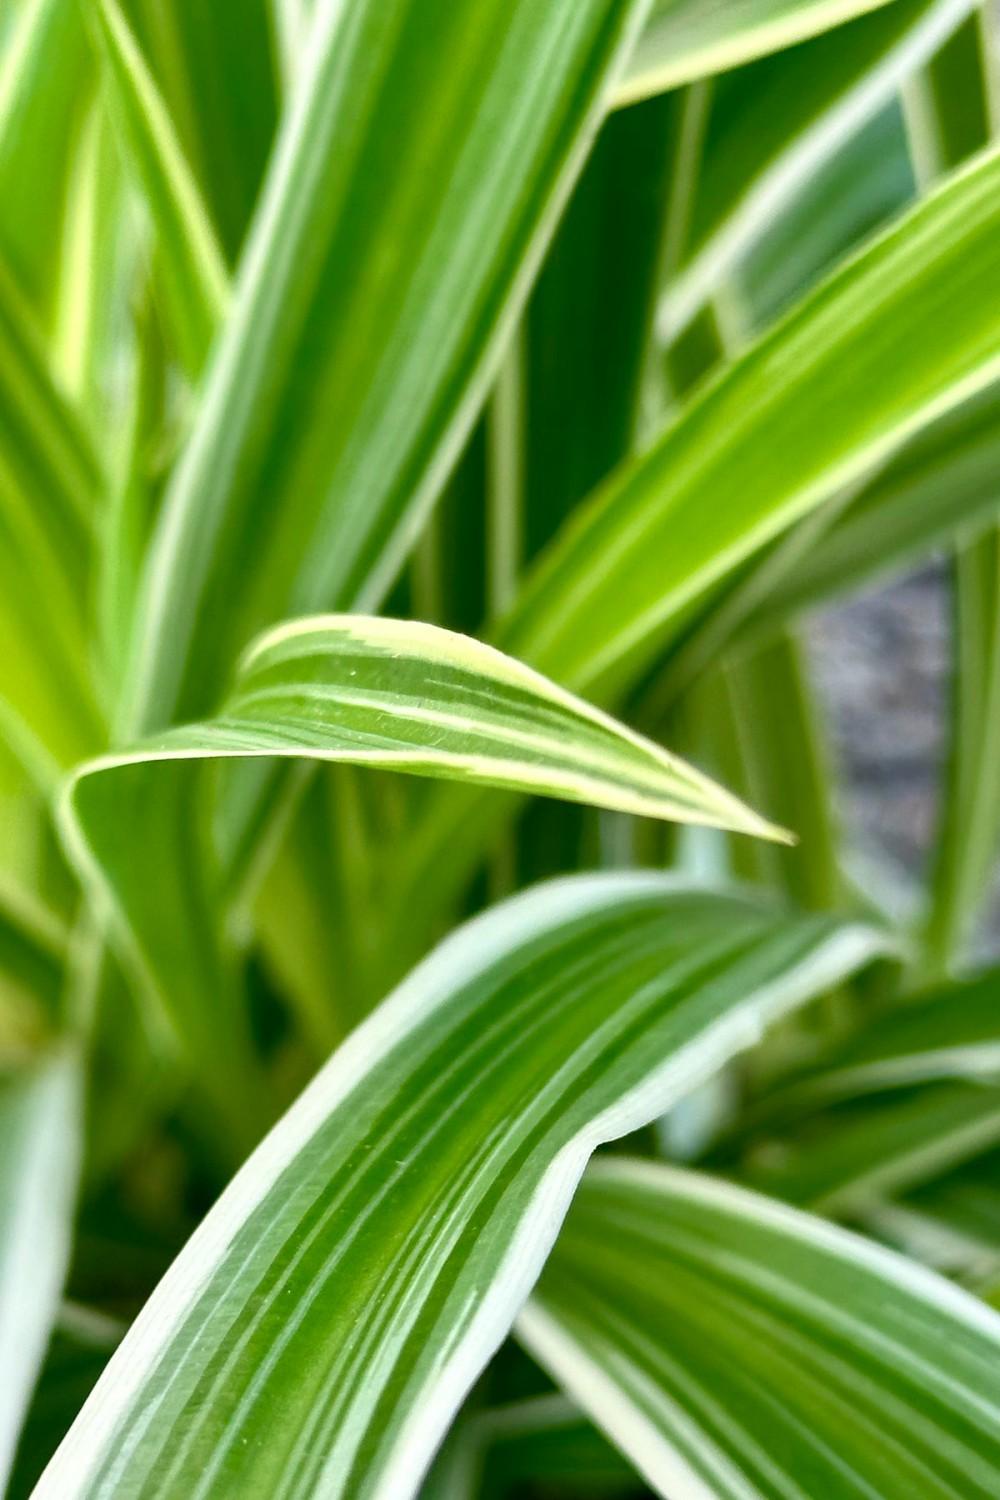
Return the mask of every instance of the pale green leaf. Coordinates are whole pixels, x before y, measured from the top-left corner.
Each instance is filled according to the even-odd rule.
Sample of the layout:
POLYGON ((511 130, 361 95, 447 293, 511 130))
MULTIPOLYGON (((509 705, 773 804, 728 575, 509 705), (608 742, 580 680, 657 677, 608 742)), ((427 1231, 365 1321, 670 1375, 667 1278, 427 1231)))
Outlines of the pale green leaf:
POLYGON ((588 1171, 535 1298, 518 1325, 524 1343, 630 1458, 659 1496, 735 1500, 877 1497, 882 1500, 988 1500, 1000 1485, 1000 1318, 972 1297, 887 1250, 816 1219, 709 1177, 642 1162, 603 1160, 588 1171))
POLYGON ((19 1431, 54 1322, 68 1260, 79 1151, 81 1097, 78 1065, 70 1055, 54 1058, 0 1086, 0 1360, 4 1372, 0 1388, 0 1485, 6 1483, 19 1431))
POLYGON ((38 1497, 142 1493, 148 1496, 289 1496, 302 1493, 401 1500, 413 1494, 455 1408, 507 1331, 547 1255, 592 1147, 648 1120, 749 1042, 765 1024, 864 962, 879 949, 874 933, 813 918, 788 918, 746 898, 698 892, 660 874, 563 881, 523 894, 457 932, 348 1040, 226 1191, 131 1330, 39 1486, 38 1497))
POLYGON ((228 271, 197 184, 182 151, 171 120, 135 38, 115 0, 88 0, 105 63, 106 86, 127 156, 146 203, 155 231, 166 304, 180 355, 189 374, 197 377, 229 301, 228 271))
POLYGON ((4 717, 14 719, 21 753, 50 778, 53 763, 66 765, 98 747, 101 739, 86 637, 86 579, 92 520, 100 485, 97 463, 76 412, 52 379, 39 330, 5 265, 0 261, 0 404, 5 418, 0 440, 0 697, 4 717))
POLYGON ((746 63, 759 56, 785 48, 885 4, 887 0, 654 0, 652 13, 634 51, 616 97, 619 103, 627 103, 746 63))

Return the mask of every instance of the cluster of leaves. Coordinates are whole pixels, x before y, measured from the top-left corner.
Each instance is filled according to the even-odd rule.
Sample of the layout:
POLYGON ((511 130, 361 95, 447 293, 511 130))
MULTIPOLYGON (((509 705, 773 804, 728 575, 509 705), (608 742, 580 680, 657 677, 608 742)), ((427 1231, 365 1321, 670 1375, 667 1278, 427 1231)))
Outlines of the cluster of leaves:
POLYGON ((1000 835, 1000 202, 994 16, 956 0, 0 0, 0 1480, 13 1496, 514 1500, 514 1496, 991 1497, 1000 1485, 1000 975, 975 966, 975 935, 1000 835), (799 631, 816 604, 936 551, 949 557, 955 681, 935 859, 925 881, 859 867, 842 832, 799 631))

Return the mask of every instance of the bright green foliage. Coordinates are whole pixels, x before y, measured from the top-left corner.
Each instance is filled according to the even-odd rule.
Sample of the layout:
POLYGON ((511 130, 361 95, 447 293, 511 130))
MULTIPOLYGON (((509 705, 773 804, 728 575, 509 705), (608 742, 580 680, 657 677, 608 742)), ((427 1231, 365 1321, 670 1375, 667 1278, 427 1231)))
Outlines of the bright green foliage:
POLYGON ((994 12, 956 0, 6 0, 0 27, 0 1494, 86 1500, 956 1500, 1000 1493, 1000 973, 983 951, 1000 835, 1000 197, 994 12), (937 842, 925 871, 862 864, 815 686, 807 617, 818 605, 944 552, 953 623, 937 842))

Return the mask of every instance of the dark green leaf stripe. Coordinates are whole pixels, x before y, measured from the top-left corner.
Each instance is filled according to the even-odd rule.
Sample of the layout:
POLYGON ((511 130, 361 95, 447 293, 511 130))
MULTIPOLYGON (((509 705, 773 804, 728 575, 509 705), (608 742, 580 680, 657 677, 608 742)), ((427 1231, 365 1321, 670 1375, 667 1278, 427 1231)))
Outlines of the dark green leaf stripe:
POLYGON ((370 608, 384 597, 485 395, 504 333, 519 308, 599 117, 606 91, 643 14, 644 0, 480 0, 473 8, 450 0, 319 0, 303 67, 242 261, 232 312, 210 369, 195 431, 167 495, 138 619, 125 720, 133 733, 213 708, 233 660, 257 631, 289 615, 322 608, 370 608))
POLYGON ((38 1496, 265 1496, 403 1500, 412 1493, 460 1399, 506 1333, 548 1252, 587 1157, 595 1145, 647 1121, 759 1034, 761 1027, 874 955, 880 942, 872 932, 819 919, 790 919, 745 897, 704 893, 663 876, 618 875, 556 882, 496 908, 449 938, 347 1042, 244 1168, 197 1232, 124 1342, 39 1487, 38 1496))
POLYGON ((718 1180, 649 1163, 625 1160, 596 1163, 586 1175, 535 1298, 519 1324, 522 1340, 633 1461, 659 1496, 697 1500, 911 1500, 988 1500, 1000 1490, 1000 1316, 944 1280, 865 1240, 718 1180))

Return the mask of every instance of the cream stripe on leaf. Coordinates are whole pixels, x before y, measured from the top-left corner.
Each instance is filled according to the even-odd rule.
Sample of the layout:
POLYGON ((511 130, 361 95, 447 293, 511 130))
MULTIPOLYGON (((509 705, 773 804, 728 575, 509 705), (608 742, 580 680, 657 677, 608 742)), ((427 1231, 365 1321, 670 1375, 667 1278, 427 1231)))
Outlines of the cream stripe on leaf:
POLYGON ((464 1395, 508 1330, 539 1272, 593 1146, 647 1122, 753 1040, 769 1022, 850 973, 881 950, 882 938, 866 928, 783 914, 747 896, 707 892, 660 873, 567 879, 522 894, 456 931, 346 1042, 234 1180, 174 1265, 123 1343, 39 1486, 37 1500, 136 1494, 197 1500, 232 1494, 278 1500, 322 1494, 328 1500, 408 1500, 464 1395))
POLYGON ((604 1160, 588 1170, 536 1295, 518 1324, 522 1341, 663 1496, 704 1496, 709 1500, 913 1500, 986 1500, 1000 1491, 1000 1316, 931 1272, 860 1237, 719 1180, 646 1162, 604 1160))

